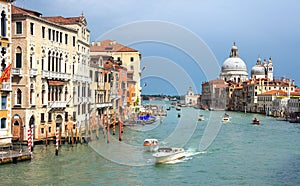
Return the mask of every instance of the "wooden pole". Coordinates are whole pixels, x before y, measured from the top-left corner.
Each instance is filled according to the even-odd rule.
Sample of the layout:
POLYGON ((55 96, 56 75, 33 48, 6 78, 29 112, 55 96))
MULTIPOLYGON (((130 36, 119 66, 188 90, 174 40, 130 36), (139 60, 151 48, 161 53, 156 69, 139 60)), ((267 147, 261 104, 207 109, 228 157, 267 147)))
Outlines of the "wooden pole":
POLYGON ((59 140, 59 127, 57 127, 56 130, 56 146, 55 155, 58 156, 59 140))
POLYGON ((47 148, 48 142, 48 131, 47 130, 48 130, 46 126, 46 143, 47 144, 45 144, 47 148))

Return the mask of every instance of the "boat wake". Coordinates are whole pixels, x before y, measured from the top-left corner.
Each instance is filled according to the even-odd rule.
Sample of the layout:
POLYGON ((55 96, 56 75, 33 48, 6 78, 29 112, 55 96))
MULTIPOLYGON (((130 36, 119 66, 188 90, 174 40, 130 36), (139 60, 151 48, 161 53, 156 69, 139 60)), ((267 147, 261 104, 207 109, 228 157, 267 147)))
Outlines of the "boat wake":
POLYGON ((198 155, 200 154, 204 154, 208 152, 205 151, 201 152, 193 150, 189 150, 185 151, 185 157, 184 157, 180 159, 175 160, 166 162, 163 164, 173 164, 185 162, 190 160, 194 158, 193 157, 198 155))

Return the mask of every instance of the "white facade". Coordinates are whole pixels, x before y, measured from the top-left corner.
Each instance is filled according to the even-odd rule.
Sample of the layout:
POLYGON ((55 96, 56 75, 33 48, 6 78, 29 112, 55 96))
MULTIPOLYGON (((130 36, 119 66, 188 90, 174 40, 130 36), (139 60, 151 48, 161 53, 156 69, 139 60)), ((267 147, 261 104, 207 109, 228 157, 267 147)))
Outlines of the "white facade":
POLYGON ((194 94, 194 92, 191 86, 190 86, 188 91, 187 92, 185 96, 185 105, 192 106, 198 105, 197 104, 197 100, 199 96, 194 94))
POLYGON ((233 45, 230 53, 230 57, 225 60, 222 66, 221 75, 220 73, 220 78, 226 81, 232 81, 238 83, 240 83, 248 79, 247 67, 246 66, 245 62, 239 57, 238 53, 238 49, 235 44, 233 45))

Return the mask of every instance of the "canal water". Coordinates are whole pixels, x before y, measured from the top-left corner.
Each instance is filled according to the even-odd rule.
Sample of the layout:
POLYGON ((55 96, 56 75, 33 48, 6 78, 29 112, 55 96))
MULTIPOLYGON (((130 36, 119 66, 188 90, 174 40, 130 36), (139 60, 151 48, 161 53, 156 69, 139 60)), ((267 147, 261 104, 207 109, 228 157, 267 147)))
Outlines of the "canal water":
POLYGON ((98 140, 85 144, 78 144, 73 147, 64 144, 60 149, 59 155, 55 157, 55 146, 35 146, 33 157, 31 161, 2 165, 0 171, 1 185, 300 185, 300 125, 277 120, 273 118, 255 114, 231 112, 227 112, 232 120, 228 123, 220 123, 224 111, 204 111, 182 106, 181 111, 176 111, 174 107, 169 111, 167 116, 150 125, 128 126, 124 127, 123 139, 121 143, 116 135, 110 135, 109 143, 101 131, 98 135, 98 140), (182 147, 187 151, 187 158, 165 164, 156 165, 151 153, 143 151, 142 143, 145 138, 157 138, 163 147, 173 146, 182 147), (252 125, 251 120, 255 117, 261 120, 261 125, 257 126, 252 125), (197 120, 199 114, 206 116, 204 121, 197 120))

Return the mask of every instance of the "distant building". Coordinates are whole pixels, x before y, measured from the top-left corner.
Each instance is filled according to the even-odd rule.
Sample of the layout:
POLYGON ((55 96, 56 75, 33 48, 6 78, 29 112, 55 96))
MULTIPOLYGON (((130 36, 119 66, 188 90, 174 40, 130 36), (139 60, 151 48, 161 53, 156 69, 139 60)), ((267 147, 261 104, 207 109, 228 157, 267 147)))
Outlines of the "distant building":
POLYGON ((214 79, 216 80, 211 80, 207 82, 203 82, 202 85, 202 86, 201 107, 205 109, 218 110, 222 110, 226 109, 227 99, 228 96, 227 95, 226 91, 228 87, 228 84, 222 79, 214 79))
POLYGON ((261 63, 261 59, 262 58, 258 57, 256 65, 252 67, 251 72, 251 78, 254 79, 266 78, 270 80, 271 81, 273 81, 273 65, 272 60, 273 59, 269 58, 268 63, 265 59, 263 63, 261 63))
POLYGON ((267 78, 263 78, 261 79, 250 79, 246 81, 243 82, 243 90, 244 94, 243 97, 245 105, 245 110, 248 112, 265 112, 267 107, 268 110, 269 108, 270 110, 269 105, 262 106, 264 107, 258 105, 258 95, 260 95, 269 91, 277 90, 281 90, 285 92, 294 92, 295 90, 295 86, 293 82, 291 83, 289 79, 287 79, 275 80, 271 81, 267 78))
POLYGON ((103 40, 105 41, 93 42, 90 47, 91 55, 104 55, 111 56, 115 61, 119 61, 121 62, 123 67, 127 69, 127 94, 126 92, 127 98, 127 102, 130 104, 128 105, 131 109, 131 112, 135 112, 133 108, 137 105, 141 104, 141 97, 140 92, 141 94, 140 77, 141 76, 140 69, 140 62, 141 54, 136 50, 126 46, 120 44, 115 41, 109 40, 103 40))
POLYGON ((191 86, 190 86, 185 96, 185 105, 190 106, 196 106, 197 104, 197 100, 198 102, 199 95, 195 94, 191 86))
POLYGON ((289 97, 291 98, 288 100, 287 109, 288 113, 299 113, 300 111, 300 95, 296 96, 289 97))

